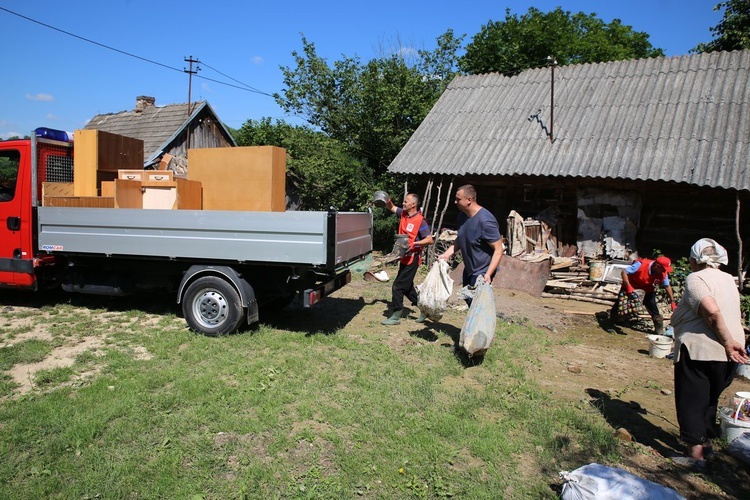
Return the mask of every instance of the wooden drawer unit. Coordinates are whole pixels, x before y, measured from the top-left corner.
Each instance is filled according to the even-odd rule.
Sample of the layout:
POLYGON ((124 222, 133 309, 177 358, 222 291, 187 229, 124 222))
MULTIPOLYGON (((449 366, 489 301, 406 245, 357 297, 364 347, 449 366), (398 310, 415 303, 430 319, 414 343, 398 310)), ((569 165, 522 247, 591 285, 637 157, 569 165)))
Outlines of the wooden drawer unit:
POLYGON ((198 210, 202 209, 201 186, 199 182, 177 179, 170 181, 117 179, 114 183, 114 201, 115 208, 169 209, 187 209, 198 210))
POLYGON ((132 180, 146 182, 174 182, 173 171, 159 170, 119 170, 117 179, 128 180, 132 180))

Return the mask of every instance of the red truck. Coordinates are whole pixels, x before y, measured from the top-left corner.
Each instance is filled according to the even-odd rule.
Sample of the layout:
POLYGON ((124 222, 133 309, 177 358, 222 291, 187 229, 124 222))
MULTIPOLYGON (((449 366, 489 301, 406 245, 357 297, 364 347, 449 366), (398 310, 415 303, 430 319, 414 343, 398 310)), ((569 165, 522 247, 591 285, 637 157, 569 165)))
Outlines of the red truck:
POLYGON ((0 287, 31 291, 59 287, 68 292, 119 295, 135 294, 148 290, 165 290, 174 295, 190 328, 203 334, 212 335, 235 332, 243 322, 250 324, 259 320, 259 304, 285 305, 300 296, 306 308, 348 283, 351 278, 348 266, 365 258, 372 250, 372 214, 367 212, 269 212, 96 208, 42 206, 41 195, 43 182, 73 182, 73 144, 65 133, 48 129, 37 129, 32 139, 0 141, 0 287))

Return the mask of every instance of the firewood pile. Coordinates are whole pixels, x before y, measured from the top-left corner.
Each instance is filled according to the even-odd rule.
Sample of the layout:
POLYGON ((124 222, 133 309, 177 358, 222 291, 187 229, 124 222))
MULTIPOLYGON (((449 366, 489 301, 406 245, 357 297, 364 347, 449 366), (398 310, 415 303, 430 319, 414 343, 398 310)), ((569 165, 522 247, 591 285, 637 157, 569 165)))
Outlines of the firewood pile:
POLYGON ((615 304, 620 290, 620 284, 618 279, 608 279, 612 282, 596 281, 591 279, 589 265, 579 263, 577 259, 570 259, 570 265, 565 266, 563 262, 557 262, 552 265, 551 273, 541 297, 546 298, 553 298, 593 303, 611 306, 615 304))

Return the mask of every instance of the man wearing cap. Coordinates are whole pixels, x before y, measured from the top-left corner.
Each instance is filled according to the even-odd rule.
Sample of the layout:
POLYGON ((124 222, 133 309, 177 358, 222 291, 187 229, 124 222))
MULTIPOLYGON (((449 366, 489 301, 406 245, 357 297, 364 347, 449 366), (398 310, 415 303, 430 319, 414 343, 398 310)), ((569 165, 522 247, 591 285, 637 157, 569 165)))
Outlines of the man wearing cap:
POLYGON ((673 291, 668 278, 668 273, 672 272, 671 260, 665 256, 659 256, 654 260, 643 258, 635 261, 621 273, 622 279, 622 289, 625 293, 633 298, 638 298, 635 290, 639 289, 645 292, 643 303, 653 320, 656 334, 660 335, 664 334, 663 319, 656 303, 655 285, 660 285, 664 287, 670 300, 670 308, 674 311, 676 307, 673 291))

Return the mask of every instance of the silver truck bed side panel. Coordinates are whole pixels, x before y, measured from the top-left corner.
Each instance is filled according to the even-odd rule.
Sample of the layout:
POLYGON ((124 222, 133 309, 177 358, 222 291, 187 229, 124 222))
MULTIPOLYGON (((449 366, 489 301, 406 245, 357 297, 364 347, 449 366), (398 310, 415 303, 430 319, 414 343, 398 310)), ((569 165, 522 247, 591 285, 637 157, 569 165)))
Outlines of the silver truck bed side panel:
POLYGON ((336 237, 335 260, 336 265, 347 262, 353 259, 367 254, 372 251, 372 217, 370 213, 337 213, 336 218, 336 237))
MULTIPOLYGON (((324 212, 251 212, 184 210, 153 210, 38 207, 38 243, 41 250, 51 253, 60 252, 181 258, 196 258, 214 260, 322 265, 326 264, 327 248, 328 214, 324 212)), ((347 251, 364 248, 359 236, 352 234, 350 240, 342 243, 342 247, 350 246, 347 251)), ((346 223, 342 222, 344 228, 350 223, 346 214, 341 214, 346 223)))

